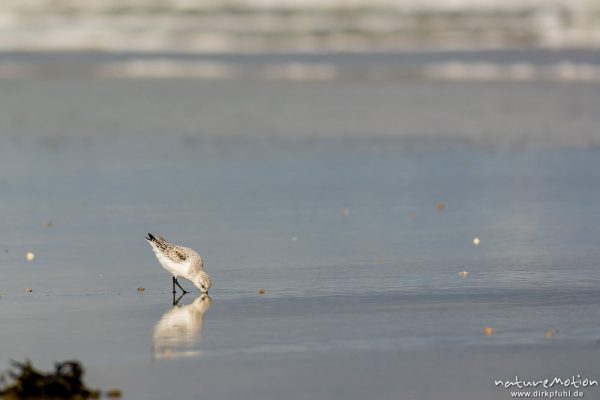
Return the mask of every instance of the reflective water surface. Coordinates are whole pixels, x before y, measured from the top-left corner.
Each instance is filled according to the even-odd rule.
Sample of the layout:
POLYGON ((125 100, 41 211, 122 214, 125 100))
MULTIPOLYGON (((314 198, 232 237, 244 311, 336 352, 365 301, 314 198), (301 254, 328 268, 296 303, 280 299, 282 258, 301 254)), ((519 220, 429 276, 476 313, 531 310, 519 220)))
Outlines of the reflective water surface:
POLYGON ((600 91, 593 85, 534 83, 525 84, 400 82, 387 84, 329 83, 154 81, 93 81, 68 79, 0 82, 0 214, 3 220, 0 235, 0 364, 28 358, 43 368, 55 361, 76 357, 87 367, 86 381, 92 386, 121 388, 126 398, 296 399, 509 398, 492 381, 520 374, 536 378, 596 374, 600 366, 600 245, 600 160, 597 105, 600 91), (194 290, 173 305, 171 281, 143 240, 146 232, 155 232, 200 252, 213 282, 209 298, 194 290), (493 327, 494 335, 483 335, 484 327, 493 327), (31 262, 24 257, 29 250, 36 255, 31 262))

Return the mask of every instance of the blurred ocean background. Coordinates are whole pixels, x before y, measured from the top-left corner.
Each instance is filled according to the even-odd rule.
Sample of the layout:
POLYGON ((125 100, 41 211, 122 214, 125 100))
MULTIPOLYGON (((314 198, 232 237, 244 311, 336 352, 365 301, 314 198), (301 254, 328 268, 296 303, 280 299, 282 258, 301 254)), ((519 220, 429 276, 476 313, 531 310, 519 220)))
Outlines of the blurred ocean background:
POLYGON ((106 0, 99 2, 80 0, 4 0, 0 9, 0 48, 40 50, 163 51, 243 52, 252 51, 395 51, 408 48, 540 47, 591 47, 600 44, 600 4, 594 0, 373 0, 201 0, 179 0, 167 2, 156 0, 106 0))

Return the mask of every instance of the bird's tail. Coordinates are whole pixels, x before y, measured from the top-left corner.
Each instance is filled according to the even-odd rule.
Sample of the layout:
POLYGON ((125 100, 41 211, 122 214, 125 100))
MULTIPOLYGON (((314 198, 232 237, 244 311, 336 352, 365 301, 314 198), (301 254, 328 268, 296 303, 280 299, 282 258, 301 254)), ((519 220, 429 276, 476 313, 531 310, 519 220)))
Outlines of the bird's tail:
POLYGON ((145 239, 152 245, 154 245, 161 249, 165 249, 169 244, 165 239, 160 236, 156 237, 150 233, 148 233, 148 235, 145 239))

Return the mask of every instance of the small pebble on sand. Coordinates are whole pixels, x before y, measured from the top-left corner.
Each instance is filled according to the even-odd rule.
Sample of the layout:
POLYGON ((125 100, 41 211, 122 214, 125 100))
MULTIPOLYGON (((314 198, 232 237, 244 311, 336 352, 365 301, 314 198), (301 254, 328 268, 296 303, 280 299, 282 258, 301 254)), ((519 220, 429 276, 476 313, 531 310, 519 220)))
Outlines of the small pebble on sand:
POLYGON ((29 251, 26 255, 26 259, 29 261, 32 261, 35 257, 34 253, 30 252, 29 251))
POLYGON ((473 244, 476 246, 478 246, 480 243, 480 239, 477 237, 476 236, 473 240, 473 244))
POLYGON ((259 296, 260 295, 264 295, 266 291, 265 290, 264 288, 260 288, 258 291, 259 296))
POLYGON ((490 327, 486 327, 483 329, 483 333, 487 336, 491 336, 493 335, 495 331, 494 328, 490 327))
POLYGON ((462 271, 458 273, 459 276, 463 278, 467 277, 469 274, 470 273, 466 271, 462 271))

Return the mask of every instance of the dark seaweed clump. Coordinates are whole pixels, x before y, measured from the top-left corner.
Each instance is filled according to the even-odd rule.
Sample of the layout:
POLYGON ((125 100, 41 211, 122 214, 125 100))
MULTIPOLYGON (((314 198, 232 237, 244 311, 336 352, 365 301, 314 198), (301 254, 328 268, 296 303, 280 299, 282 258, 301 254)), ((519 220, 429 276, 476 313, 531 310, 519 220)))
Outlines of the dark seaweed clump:
POLYGON ((82 378, 84 371, 80 363, 76 361, 66 361, 55 364, 55 371, 52 373, 44 373, 34 368, 29 360, 23 363, 13 362, 14 368, 5 375, 0 378, 0 397, 7 399, 30 399, 34 398, 39 399, 80 399, 99 398, 101 393, 97 390, 89 389, 83 383, 82 378), (6 385, 7 376, 14 383, 6 385))

